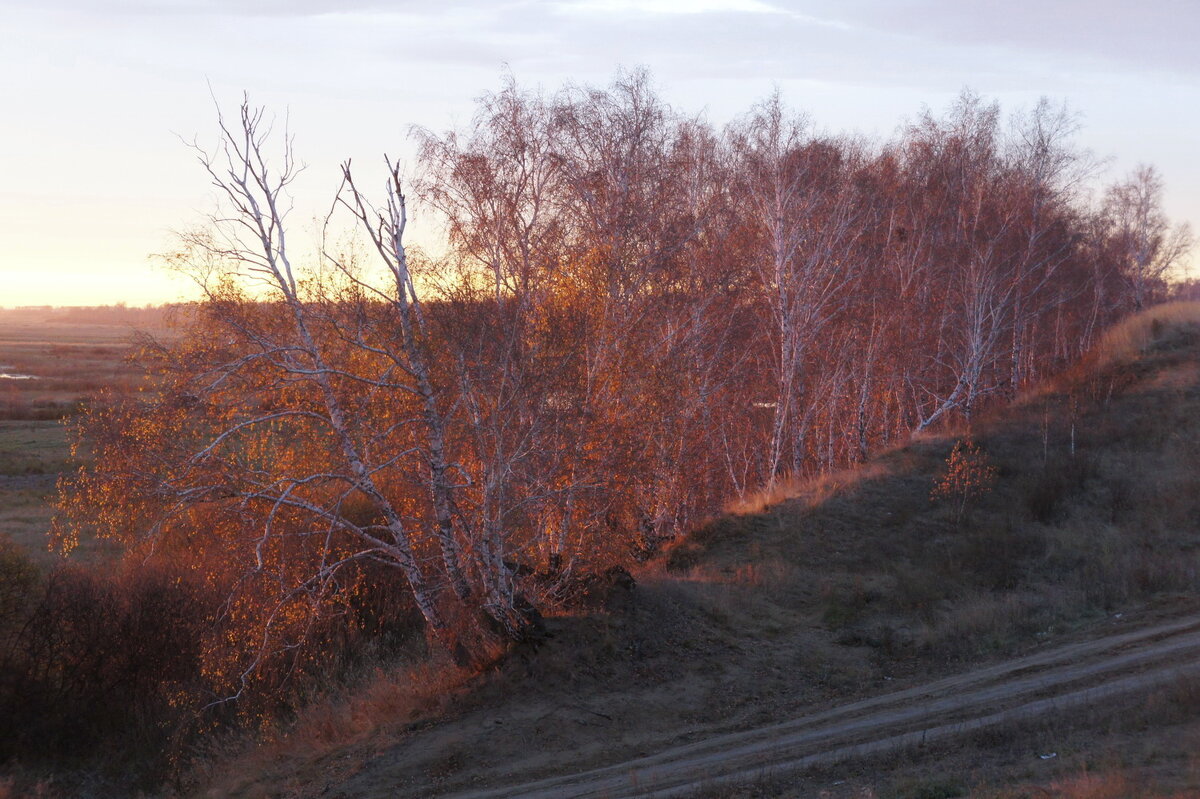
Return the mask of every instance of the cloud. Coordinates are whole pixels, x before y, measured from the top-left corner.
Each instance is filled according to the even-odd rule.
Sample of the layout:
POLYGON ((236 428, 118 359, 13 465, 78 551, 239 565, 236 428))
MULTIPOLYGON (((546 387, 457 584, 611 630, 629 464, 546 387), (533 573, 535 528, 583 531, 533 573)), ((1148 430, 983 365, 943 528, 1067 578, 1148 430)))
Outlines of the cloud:
POLYGON ((1200 25, 1200 5, 1193 0, 1143 0, 1137 4, 1121 0, 1012 0, 1002 3, 965 3, 960 0, 810 0, 802 4, 808 10, 850 23, 856 27, 905 35, 941 45, 1004 47, 1013 52, 1060 59, 1075 69, 1110 68, 1170 72, 1185 76, 1200 77, 1200 49, 1196 45, 1195 32, 1200 25))
MULTIPOLYGON (((685 59, 703 42, 736 55, 744 43, 757 39, 768 42, 768 53, 745 53, 746 62, 778 67, 783 37, 793 37, 790 61, 837 64, 855 81, 868 65, 887 60, 880 83, 896 82, 929 62, 967 64, 1008 58, 996 71, 1018 73, 1029 71, 1023 60, 1056 61, 1063 72, 1122 70, 1170 73, 1192 79, 1200 78, 1200 51, 1193 32, 1200 27, 1200 4, 1195 0, 1009 0, 1003 3, 975 3, 958 0, 443 0, 434 4, 425 0, 10 0, 9 7, 33 13, 59 13, 70 23, 174 26, 171 17, 236 25, 249 19, 336 19, 359 23, 365 40, 373 39, 371 26, 378 24, 419 37, 427 30, 444 31, 444 21, 453 20, 457 28, 436 40, 459 39, 479 45, 474 54, 454 46, 440 61, 461 57, 476 62, 482 53, 508 52, 505 61, 542 61, 554 55, 543 50, 531 54, 515 48, 532 40, 551 43, 568 63, 578 62, 572 47, 604 39, 606 51, 630 52, 630 42, 639 43, 631 61, 645 64, 658 58, 685 59), (682 20, 697 21, 685 31, 677 29, 682 20), (670 28, 655 22, 670 17, 670 28)), ((414 48, 428 55, 428 40, 419 39, 414 48)))
POLYGON ((486 0, 444 0, 435 4, 420 0, 12 0, 12 5, 45 11, 63 11, 83 14, 94 17, 117 16, 152 17, 177 16, 230 17, 244 18, 249 17, 304 17, 353 14, 368 12, 439 16, 465 9, 501 9, 511 5, 528 5, 536 0, 515 0, 509 3, 486 0))
POLYGON ((774 14, 785 13, 777 7, 758 0, 575 0, 571 2, 560 2, 553 5, 558 12, 572 14, 627 15, 635 17, 671 15, 689 15, 718 13, 735 14, 774 14))

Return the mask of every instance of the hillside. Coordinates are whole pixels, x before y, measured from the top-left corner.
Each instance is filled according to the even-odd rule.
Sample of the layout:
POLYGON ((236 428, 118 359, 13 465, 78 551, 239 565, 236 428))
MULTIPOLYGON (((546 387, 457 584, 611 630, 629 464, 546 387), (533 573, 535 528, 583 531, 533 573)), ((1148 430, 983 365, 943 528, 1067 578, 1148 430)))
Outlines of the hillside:
MULTIPOLYGON (((919 438, 854 470, 745 502, 634 571, 635 588, 618 579, 591 615, 549 619, 547 640, 518 650, 482 677, 468 677, 446 663, 415 663, 365 677, 353 694, 310 708, 286 735, 196 775, 203 795, 290 796, 433 796, 511 784, 602 766, 904 688, 983 664, 1189 615, 1200 609, 1200 457, 1200 310, 1194 305, 1157 308, 1113 330, 1088 361, 976 423, 970 434, 995 482, 978 496, 930 499, 964 430, 919 438)), ((980 741, 978 758, 942 764, 959 787, 1022 781, 1051 784, 1100 766, 1121 767, 1120 781, 1156 763, 1165 790, 1188 790, 1185 741, 1200 733, 1187 702, 1170 700, 1174 714, 1091 716, 1052 729, 1071 748, 1042 761, 1004 765, 1011 740, 999 735, 980 741), (1130 724, 1150 725, 1139 737, 1163 748, 1127 748, 1130 724), (1125 759, 1104 759, 1119 747, 1125 759)), ((749 784, 704 795, 801 795, 852 784, 904 795, 912 763, 894 761, 870 767, 852 763, 801 782, 749 784)))

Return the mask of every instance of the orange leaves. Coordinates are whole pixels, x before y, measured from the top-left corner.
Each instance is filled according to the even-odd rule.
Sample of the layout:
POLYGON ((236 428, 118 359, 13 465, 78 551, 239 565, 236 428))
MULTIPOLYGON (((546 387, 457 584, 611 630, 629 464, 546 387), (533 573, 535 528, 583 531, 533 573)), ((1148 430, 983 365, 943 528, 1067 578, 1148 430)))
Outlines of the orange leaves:
POLYGON ((956 520, 960 520, 968 502, 987 494, 993 486, 997 478, 997 471, 979 445, 968 437, 957 442, 946 461, 947 470, 943 477, 936 482, 930 494, 932 500, 951 500, 957 503, 956 520))

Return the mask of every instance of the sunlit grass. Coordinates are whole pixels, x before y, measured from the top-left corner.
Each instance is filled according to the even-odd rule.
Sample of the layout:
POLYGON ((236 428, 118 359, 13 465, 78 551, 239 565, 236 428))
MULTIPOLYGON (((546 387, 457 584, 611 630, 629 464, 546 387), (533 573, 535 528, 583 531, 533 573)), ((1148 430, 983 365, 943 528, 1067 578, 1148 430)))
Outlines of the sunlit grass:
POLYGON ((735 515, 749 515, 761 513, 771 507, 786 501, 802 501, 809 506, 818 505, 842 491, 853 487, 863 481, 880 477, 888 473, 889 467, 877 460, 849 468, 817 476, 783 475, 774 484, 755 490, 749 491, 727 503, 725 512, 735 515))
POLYGON ((1174 302, 1154 306, 1123 320, 1108 330, 1101 338, 1094 348, 1091 356, 1096 367, 1101 367, 1108 364, 1127 362, 1135 358, 1162 333, 1164 327, 1185 324, 1200 324, 1200 302, 1174 302))

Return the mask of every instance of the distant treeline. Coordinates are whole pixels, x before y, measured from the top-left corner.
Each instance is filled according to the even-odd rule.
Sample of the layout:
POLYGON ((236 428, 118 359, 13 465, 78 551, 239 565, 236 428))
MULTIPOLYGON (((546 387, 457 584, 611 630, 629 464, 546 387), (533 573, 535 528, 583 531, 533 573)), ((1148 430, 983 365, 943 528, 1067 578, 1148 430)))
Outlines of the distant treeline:
POLYGON ((133 306, 120 303, 113 305, 85 306, 25 306, 13 308, 0 308, 0 322, 21 323, 66 323, 131 326, 141 328, 154 328, 163 326, 170 315, 183 306, 176 304, 133 306))
POLYGON ((1176 281, 1171 287, 1170 296, 1171 300, 1200 302, 1200 278, 1176 281))

